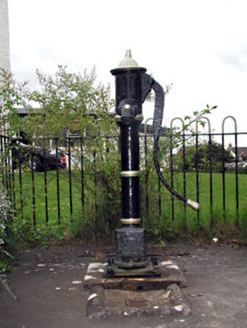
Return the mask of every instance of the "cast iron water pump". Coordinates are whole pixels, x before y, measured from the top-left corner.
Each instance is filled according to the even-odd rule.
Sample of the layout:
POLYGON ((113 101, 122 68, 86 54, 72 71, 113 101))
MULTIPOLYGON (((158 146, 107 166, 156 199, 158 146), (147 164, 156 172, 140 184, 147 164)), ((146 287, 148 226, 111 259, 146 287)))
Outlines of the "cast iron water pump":
POLYGON ((142 110, 142 104, 152 88, 155 93, 155 105, 153 122, 154 132, 154 146, 153 150, 155 167, 159 178, 170 192, 195 210, 199 210, 199 204, 190 200, 185 199, 183 196, 175 192, 167 183, 161 173, 157 157, 157 145, 163 117, 164 99, 164 92, 162 88, 150 75, 146 74, 146 69, 142 67, 138 67, 137 63, 132 59, 130 50, 127 50, 125 59, 120 62, 119 68, 111 70, 111 73, 115 76, 116 94, 116 113, 115 118, 120 128, 121 173, 122 187, 122 211, 121 220, 122 228, 116 230, 116 259, 109 262, 106 271, 106 276, 110 277, 127 276, 154 276, 159 275, 158 262, 154 259, 148 260, 146 249, 145 232, 141 225, 139 194, 139 138, 138 131, 140 123, 143 119, 142 110))

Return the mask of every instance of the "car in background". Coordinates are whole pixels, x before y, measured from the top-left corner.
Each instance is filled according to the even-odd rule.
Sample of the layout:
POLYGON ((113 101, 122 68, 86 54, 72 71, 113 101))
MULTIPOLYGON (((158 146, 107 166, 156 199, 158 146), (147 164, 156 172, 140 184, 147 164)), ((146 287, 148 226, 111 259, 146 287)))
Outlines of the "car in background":
POLYGON ((38 172, 42 172, 45 170, 50 170, 60 168, 66 168, 66 158, 65 154, 58 149, 53 148, 46 144, 42 144, 41 142, 33 142, 31 143, 23 137, 21 138, 17 138, 12 140, 11 146, 12 162, 12 166, 14 170, 23 165, 24 165, 38 172))

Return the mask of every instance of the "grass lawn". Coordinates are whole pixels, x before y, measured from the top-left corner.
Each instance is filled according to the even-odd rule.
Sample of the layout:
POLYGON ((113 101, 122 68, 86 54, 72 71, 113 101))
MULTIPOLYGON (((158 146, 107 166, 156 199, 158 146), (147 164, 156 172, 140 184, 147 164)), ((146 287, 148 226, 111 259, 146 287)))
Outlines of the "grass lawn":
MULTIPOLYGON (((57 223, 61 220, 67 219, 73 216, 80 216, 82 212, 81 178, 79 172, 77 175, 74 171, 71 177, 71 183, 70 180, 69 175, 67 170, 59 170, 59 183, 57 179, 57 171, 48 171, 46 174, 35 172, 33 179, 31 172, 25 172, 21 174, 21 183, 18 174, 15 175, 15 199, 17 216, 32 219, 35 217, 37 225, 47 222, 57 223), (35 202, 35 210, 33 210, 33 202, 35 202)), ((86 197, 90 197, 90 195, 86 195, 86 197)))
MULTIPOLYGON (((200 211, 196 212, 188 207, 185 207, 183 202, 173 198, 173 207, 170 194, 163 185, 161 188, 161 212, 157 209, 159 198, 158 193, 154 191, 157 190, 157 182, 150 179, 149 184, 151 186, 148 199, 149 203, 149 221, 154 220, 159 224, 161 230, 163 224, 167 226, 170 224, 178 226, 185 225, 188 227, 195 227, 199 224, 205 227, 209 227, 215 224, 230 225, 239 223, 245 226, 247 221, 247 175, 243 174, 238 174, 238 197, 236 190, 236 178, 235 174, 225 174, 225 179, 223 183, 223 176, 221 173, 212 173, 212 200, 210 196, 210 173, 200 173, 197 178, 195 173, 186 173, 186 197, 195 201, 199 201, 200 205, 200 211), (226 186, 224 191, 223 184, 226 186), (198 188, 197 185, 197 180, 198 178, 198 188), (238 198, 238 207, 237 205, 238 198)), ((174 177, 174 189, 182 194, 184 190, 183 175, 180 173, 174 177)), ((146 200, 143 205, 145 206, 146 200)))
MULTIPOLYGON (((239 174, 238 179, 238 211, 236 207, 236 181, 235 174, 225 174, 225 212, 223 209, 223 185, 222 174, 218 173, 212 174, 212 205, 210 201, 210 177, 209 173, 199 173, 198 178, 199 184, 197 189, 197 178, 195 173, 186 173, 186 197, 196 201, 199 197, 200 209, 198 213, 187 207, 180 201, 175 198, 172 206, 171 196, 164 186, 161 186, 160 193, 161 206, 159 209, 159 193, 157 190, 157 178, 150 178, 148 185, 148 216, 146 209, 146 195, 143 191, 142 197, 141 210, 145 226, 151 229, 166 230, 171 226, 178 226, 197 227, 199 222, 201 226, 208 227, 215 223, 221 223, 221 226, 234 224, 238 222, 245 226, 247 219, 247 175, 239 174)), ((57 171, 49 171, 45 174, 35 172, 33 180, 30 170, 25 172, 21 175, 21 182, 22 188, 20 188, 20 181, 18 173, 14 176, 15 193, 16 215, 19 218, 23 218, 31 222, 35 219, 36 225, 44 224, 48 222, 56 225, 59 221, 69 220, 73 218, 83 218, 83 210, 93 218, 97 209, 95 202, 96 197, 93 176, 84 176, 88 188, 84 188, 84 206, 83 208, 82 199, 81 176, 80 172, 72 171, 71 180, 70 179, 68 170, 59 170, 59 184, 57 183, 57 171), (33 184, 36 188, 33 194, 33 184), (35 209, 33 209, 33 202, 35 202, 35 209)), ((183 174, 177 174, 174 178, 174 189, 183 194, 183 174)), ((105 206, 110 206, 110 204, 105 204, 105 206)))

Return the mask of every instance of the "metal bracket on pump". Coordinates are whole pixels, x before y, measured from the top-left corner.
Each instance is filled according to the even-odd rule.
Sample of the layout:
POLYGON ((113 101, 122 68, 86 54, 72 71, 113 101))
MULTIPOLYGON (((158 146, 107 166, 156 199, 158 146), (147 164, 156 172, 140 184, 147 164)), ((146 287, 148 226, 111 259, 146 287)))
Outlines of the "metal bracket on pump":
POLYGON ((199 210, 199 204, 186 199, 173 190, 168 184, 161 173, 157 157, 157 146, 162 122, 164 105, 164 92, 161 86, 149 75, 145 73, 146 69, 138 66, 136 62, 132 59, 130 50, 127 50, 125 59, 121 61, 119 67, 110 72, 115 76, 116 90, 116 112, 115 119, 120 128, 121 171, 122 189, 122 213, 121 220, 122 228, 116 230, 116 259, 110 260, 105 272, 105 277, 148 276, 159 276, 160 274, 157 259, 153 259, 149 260, 146 252, 145 231, 141 226, 139 192, 139 136, 138 131, 140 123, 143 119, 142 110, 142 104, 152 88, 155 93, 155 100, 154 119, 153 123, 154 129, 154 144, 153 151, 155 167, 159 178, 169 191, 194 209, 199 210))

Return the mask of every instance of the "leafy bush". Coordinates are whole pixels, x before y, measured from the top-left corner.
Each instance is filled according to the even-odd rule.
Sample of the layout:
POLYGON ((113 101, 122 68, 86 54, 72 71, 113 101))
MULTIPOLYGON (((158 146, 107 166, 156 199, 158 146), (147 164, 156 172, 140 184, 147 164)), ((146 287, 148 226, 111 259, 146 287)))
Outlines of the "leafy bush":
POLYGON ((2 284, 10 294, 16 301, 16 297, 8 285, 5 273, 9 268, 8 263, 9 258, 13 258, 10 254, 5 248, 7 239, 6 227, 10 212, 11 208, 11 204, 6 195, 5 190, 2 184, 0 184, 0 281, 2 284))
POLYGON ((234 159, 230 151, 225 149, 222 149, 222 145, 213 141, 211 143, 205 142, 200 143, 196 146, 195 144, 190 145, 185 147, 185 162, 184 167, 182 167, 183 163, 181 159, 182 159, 183 153, 182 148, 178 155, 180 159, 179 164, 180 162, 181 169, 185 169, 189 171, 197 168, 200 172, 209 172, 211 168, 215 172, 220 172, 224 163, 231 163, 234 159))
MULTIPOLYGON (((4 245, 6 241, 7 237, 6 230, 6 224, 9 217, 9 215, 11 208, 11 204, 6 195, 4 188, 2 184, 0 184, 0 257, 4 250, 4 245)), ((1 256, 0 258, 1 260, 1 256)))

